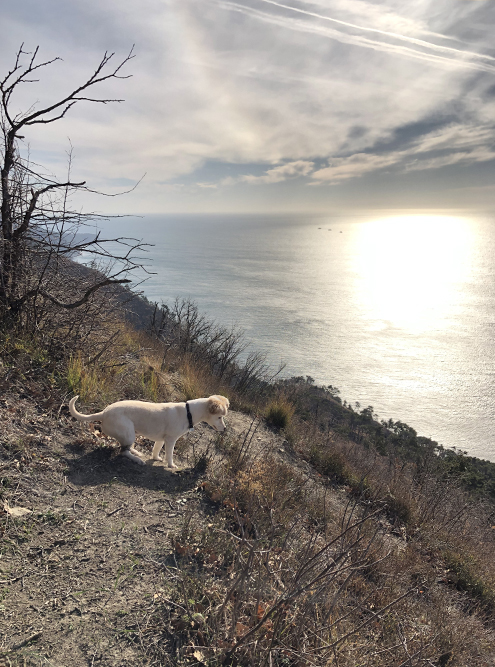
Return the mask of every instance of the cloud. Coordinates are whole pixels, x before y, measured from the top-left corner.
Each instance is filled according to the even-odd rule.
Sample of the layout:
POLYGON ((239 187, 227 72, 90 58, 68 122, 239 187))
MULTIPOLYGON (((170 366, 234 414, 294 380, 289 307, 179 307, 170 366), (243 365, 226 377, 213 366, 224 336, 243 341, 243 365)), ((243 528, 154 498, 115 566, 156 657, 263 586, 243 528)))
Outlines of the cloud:
POLYGON ((253 184, 269 184, 284 181, 290 179, 309 175, 314 170, 314 163, 309 161, 298 160, 267 170, 262 176, 247 175, 243 175, 238 180, 253 184))
MULTIPOLYGON (((239 197, 239 208, 254 197, 254 183, 266 188, 290 179, 294 196, 307 197, 307 182, 343 185, 390 168, 407 179, 423 171, 432 173, 455 165, 466 167, 493 159, 495 99, 493 93, 494 56, 489 4, 456 0, 423 0, 413 5, 392 0, 373 2, 362 0, 186 0, 91 0, 82 3, 5 0, 1 10, 5 36, 0 44, 1 75, 12 63, 16 49, 23 40, 28 50, 39 44, 43 59, 59 55, 65 60, 40 73, 40 83, 24 87, 15 100, 17 110, 40 99, 40 104, 59 97, 90 74, 107 48, 122 59, 135 41, 137 54, 126 70, 133 77, 101 88, 104 95, 126 99, 121 105, 76 105, 61 123, 31 129, 25 136, 33 157, 57 173, 63 170, 69 136, 74 148, 74 174, 97 188, 115 190, 119 182, 136 181, 146 172, 146 180, 126 199, 133 210, 196 206, 203 202, 239 197)), ((103 206, 123 206, 119 200, 108 201, 103 206)))
MULTIPOLYGON (((445 34, 431 30, 428 25, 428 15, 426 11, 424 19, 421 12, 415 11, 408 15, 404 10, 404 5, 400 6, 401 13, 394 8, 393 3, 388 4, 372 2, 365 0, 333 0, 331 10, 334 18, 345 17, 349 21, 360 26, 404 36, 427 37, 453 42, 461 41, 453 35, 445 34)), ((320 7, 324 11, 328 11, 329 7, 327 0, 312 0, 303 4, 309 7, 320 7)))
POLYGON ((319 184, 324 182, 335 183, 345 180, 362 177, 367 174, 392 167, 397 171, 405 173, 415 171, 439 169, 447 166, 480 163, 495 159, 495 127, 468 127, 455 124, 451 124, 440 129, 431 132, 413 141, 403 150, 388 151, 382 154, 358 153, 349 156, 330 159, 327 167, 314 171, 310 176, 319 184))
POLYGON ((482 148, 464 152, 453 152, 446 155, 413 161, 405 165, 405 171, 423 171, 431 169, 439 169, 446 166, 456 165, 471 165, 475 163, 480 163, 495 160, 495 151, 488 148, 482 148))
POLYGON ((398 158, 394 154, 383 156, 374 155, 362 153, 358 153, 348 157, 331 159, 329 166, 313 172, 312 178, 320 182, 324 181, 335 182, 347 179, 360 177, 367 173, 390 166, 396 162, 398 158))
POLYGON ((452 47, 394 32, 387 31, 372 27, 360 25, 271 0, 261 0, 259 1, 301 15, 317 20, 312 22, 274 13, 264 12, 247 5, 227 0, 218 0, 219 6, 254 18, 260 21, 295 31, 311 33, 349 44, 378 51, 382 51, 428 62, 441 66, 465 68, 488 72, 495 72, 495 58, 489 55, 452 47), (336 28, 325 27, 324 22, 335 24, 336 28), (373 38, 364 35, 371 33, 373 38))

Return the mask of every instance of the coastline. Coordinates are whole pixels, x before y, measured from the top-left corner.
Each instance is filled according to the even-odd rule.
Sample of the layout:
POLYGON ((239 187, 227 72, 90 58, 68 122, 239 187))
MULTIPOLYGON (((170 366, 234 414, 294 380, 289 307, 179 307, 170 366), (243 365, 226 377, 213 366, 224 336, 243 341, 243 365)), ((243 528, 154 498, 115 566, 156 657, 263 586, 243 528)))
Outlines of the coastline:
MULTIPOLYGON (((450 459, 453 467, 460 466, 460 469, 470 466, 477 470, 486 470, 489 477, 495 478, 495 462, 485 458, 470 455, 467 451, 454 447, 450 448, 430 438, 417 433, 415 429, 399 419, 397 420, 380 421, 371 406, 364 407, 359 411, 344 399, 339 398, 340 391, 337 387, 317 385, 309 376, 287 378, 281 382, 289 384, 296 382, 306 383, 314 395, 309 402, 317 405, 316 412, 320 411, 320 419, 325 416, 325 404, 329 410, 330 420, 334 418, 336 408, 349 414, 350 420, 357 419, 361 426, 365 425, 372 432, 383 432, 383 428, 394 434, 391 440, 403 447, 405 436, 411 440, 410 451, 401 454, 407 459, 414 460, 415 452, 419 448, 429 448, 438 455, 450 459)), ((152 318, 156 310, 156 305, 141 294, 135 293, 123 286, 117 285, 112 288, 112 292, 117 299, 119 310, 124 313, 126 319, 131 325, 140 330, 149 330, 152 318)), ((492 490, 495 497, 495 484, 492 490)), ((353 435, 351 430, 347 435, 353 435)), ((472 483, 476 487, 476 480, 472 483)), ((384 448, 381 453, 386 453, 384 448)))
POLYGON ((198 216, 167 216, 126 221, 121 232, 130 237, 145 237, 150 244, 147 262, 154 274, 139 287, 153 303, 166 297, 168 304, 175 297, 193 299, 203 314, 226 326, 238 323, 255 349, 267 353, 272 366, 287 361, 286 376, 311 375, 320 385, 335 384, 350 403, 372 404, 381 419, 402 419, 426 437, 485 459, 495 459, 495 405, 492 400, 495 356, 488 324, 495 308, 495 285, 489 275, 488 254, 495 240, 495 228, 478 220, 464 221, 477 239, 476 249, 483 253, 480 260, 472 261, 473 279, 458 286, 451 272, 444 307, 434 308, 428 293, 436 294, 435 285, 417 295, 413 284, 404 292, 386 282, 384 289, 375 289, 369 273, 376 265, 363 246, 373 222, 339 217, 326 222, 294 217, 286 225, 283 219, 198 216))

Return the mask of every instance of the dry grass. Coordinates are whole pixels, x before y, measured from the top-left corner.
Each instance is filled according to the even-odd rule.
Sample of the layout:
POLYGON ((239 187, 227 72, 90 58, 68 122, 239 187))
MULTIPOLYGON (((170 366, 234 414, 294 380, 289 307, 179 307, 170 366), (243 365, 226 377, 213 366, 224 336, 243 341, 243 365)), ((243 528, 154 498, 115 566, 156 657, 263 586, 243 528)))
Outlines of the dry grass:
POLYGON ((211 373, 208 373, 207 369, 201 366, 198 362, 191 358, 186 358, 181 365, 181 382, 180 386, 185 400, 190 400, 197 397, 210 395, 217 392, 218 382, 212 382, 211 373))
MULTIPOLYGON (((277 394, 266 402, 266 419, 276 429, 282 429, 291 446, 270 431, 280 448, 263 449, 258 446, 259 420, 239 436, 232 432, 206 448, 193 450, 194 474, 205 474, 198 487, 203 497, 170 532, 170 542, 158 544, 154 553, 155 585, 145 592, 154 601, 145 612, 135 611, 132 626, 121 623, 126 639, 141 653, 139 664, 179 666, 192 664, 229 665, 372 667, 490 666, 495 662, 492 631, 495 594, 494 533, 489 508, 472 502, 455 483, 425 473, 419 476, 413 464, 407 465, 296 417, 293 403, 277 394)), ((155 400, 176 400, 225 392, 234 403, 252 406, 255 400, 226 388, 198 361, 164 348, 164 344, 119 324, 110 346, 93 346, 91 355, 75 349, 68 362, 56 362, 32 339, 4 337, 1 382, 29 386, 34 377, 61 400, 68 393, 78 393, 89 408, 127 397, 155 400)), ((8 457, 22 466, 33 460, 29 440, 14 435, 3 445, 8 457)))
POLYGON ((291 425, 292 419, 294 415, 295 409, 294 405, 283 395, 279 395, 269 401, 264 412, 267 423, 271 426, 278 430, 288 430, 291 425))
POLYGON ((167 570, 169 602, 156 617, 167 621, 177 637, 174 653, 160 656, 168 665, 180 665, 194 659, 208 665, 335 665, 342 667, 405 665, 489 665, 491 636, 477 612, 464 615, 462 598, 437 575, 440 561, 421 539, 406 540, 387 519, 383 511, 353 498, 329 509, 324 479, 319 483, 300 475, 294 467, 267 454, 261 456, 252 449, 241 467, 231 466, 230 453, 222 465, 209 470, 209 480, 202 485, 213 512, 206 526, 190 518, 172 540, 176 565, 167 570))
POLYGON ((179 394, 172 377, 161 370, 161 350, 153 340, 149 339, 142 333, 134 333, 126 329, 112 347, 103 355, 97 359, 89 358, 79 351, 70 357, 66 366, 65 378, 61 378, 71 394, 79 394, 81 401, 91 406, 102 405, 126 398, 133 398, 157 402, 172 400, 179 394))

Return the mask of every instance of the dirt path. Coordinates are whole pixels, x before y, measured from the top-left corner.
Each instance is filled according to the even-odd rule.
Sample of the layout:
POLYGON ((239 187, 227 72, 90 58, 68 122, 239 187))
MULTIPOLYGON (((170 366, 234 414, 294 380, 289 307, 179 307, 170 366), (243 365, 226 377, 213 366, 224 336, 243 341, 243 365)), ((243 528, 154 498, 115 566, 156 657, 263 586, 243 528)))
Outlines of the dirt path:
MULTIPOLYGON (((212 441, 215 435, 204 426, 197 428, 178 449, 179 471, 170 471, 157 461, 138 466, 119 456, 112 443, 86 425, 75 423, 65 416, 50 415, 24 396, 7 398, 0 405, 0 419, 6 427, 0 443, 0 537, 0 666, 7 665, 101 665, 110 666, 150 664, 142 649, 141 619, 151 615, 161 600, 164 565, 172 563, 172 536, 182 524, 185 514, 206 515, 208 507, 198 486, 199 475, 191 468, 192 458, 209 446, 211 452, 215 451, 212 441)), ((252 436, 259 448, 284 453, 282 440, 260 426, 252 436)), ((228 420, 232 435, 248 433, 252 423, 247 416, 231 413, 228 420)), ((151 442, 141 441, 137 448, 151 456, 151 442)), ((162 640, 167 640, 165 627, 162 640)))

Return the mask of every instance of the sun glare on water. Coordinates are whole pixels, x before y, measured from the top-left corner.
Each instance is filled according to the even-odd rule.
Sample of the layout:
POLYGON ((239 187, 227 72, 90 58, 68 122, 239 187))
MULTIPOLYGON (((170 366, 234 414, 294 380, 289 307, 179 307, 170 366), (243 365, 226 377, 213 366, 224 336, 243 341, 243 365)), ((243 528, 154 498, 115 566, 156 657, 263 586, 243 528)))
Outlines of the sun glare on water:
POLYGON ((365 315, 377 329, 392 326, 408 329, 412 332, 425 331, 440 327, 445 319, 455 316, 463 283, 469 278, 472 231, 469 220, 465 218, 436 215, 403 215, 375 220, 360 225, 357 233, 354 271, 358 279, 360 297, 365 315))

